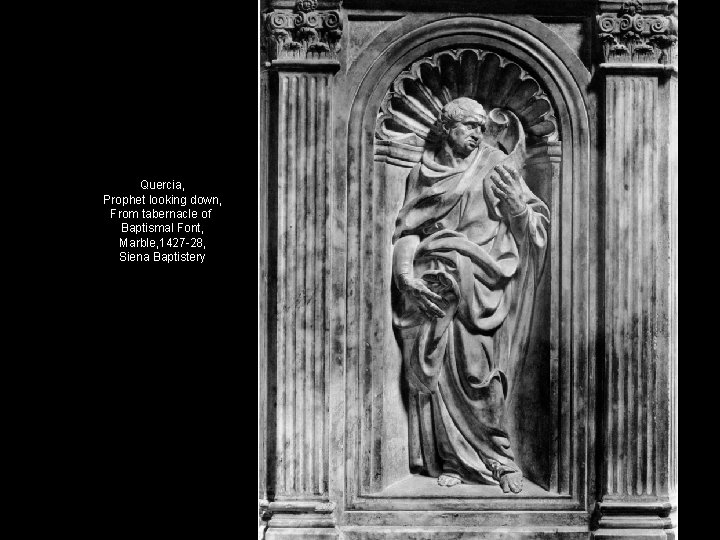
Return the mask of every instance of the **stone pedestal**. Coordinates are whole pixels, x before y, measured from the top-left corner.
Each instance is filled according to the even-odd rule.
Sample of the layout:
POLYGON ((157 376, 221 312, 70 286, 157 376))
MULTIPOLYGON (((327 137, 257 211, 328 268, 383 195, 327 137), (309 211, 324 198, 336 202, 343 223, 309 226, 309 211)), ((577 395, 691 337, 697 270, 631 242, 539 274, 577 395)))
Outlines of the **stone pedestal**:
POLYGON ((676 533, 677 487, 677 19, 673 4, 665 1, 470 2, 273 0, 262 11, 260 249, 260 498, 259 535, 264 538, 431 539, 467 538, 508 539, 674 538, 676 533), (523 393, 508 405, 517 455, 527 473, 524 492, 506 495, 496 486, 475 484, 441 489, 434 479, 413 473, 408 464, 409 409, 401 356, 392 327, 392 234, 406 188, 406 177, 421 153, 412 133, 424 133, 414 101, 441 96, 468 93, 492 107, 506 107, 517 115, 528 135, 525 173, 530 187, 550 209, 547 256, 531 327, 535 337, 514 388, 523 393), (423 76, 429 81, 426 90, 416 90, 423 76))

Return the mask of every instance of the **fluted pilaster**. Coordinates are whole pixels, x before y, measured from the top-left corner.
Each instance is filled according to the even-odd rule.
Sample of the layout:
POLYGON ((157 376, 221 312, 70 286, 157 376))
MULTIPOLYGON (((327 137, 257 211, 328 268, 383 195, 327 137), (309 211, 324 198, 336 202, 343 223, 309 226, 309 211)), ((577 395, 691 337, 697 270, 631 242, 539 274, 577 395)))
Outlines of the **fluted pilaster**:
POLYGON ((677 354, 676 343, 677 321, 676 285, 677 263, 676 83, 676 68, 657 64, 602 64, 605 76, 605 347, 603 407, 603 469, 600 479, 599 529, 595 537, 612 538, 664 538, 673 536, 677 458, 676 422, 677 354))
POLYGON ((329 97, 331 82, 329 74, 309 74, 279 73, 278 78, 279 89, 277 203, 277 345, 277 467, 275 493, 276 497, 292 497, 300 495, 324 495, 327 491, 327 429, 325 367, 327 359, 326 318, 327 274, 326 265, 327 243, 327 188, 329 180, 329 97))
POLYGON ((268 277, 268 334, 267 503, 263 506, 268 525, 265 538, 335 537, 334 505, 328 501, 329 395, 326 385, 330 344, 328 310, 330 288, 329 267, 329 191, 332 163, 332 112, 333 74, 339 66, 332 48, 326 51, 322 44, 329 36, 336 40, 340 27, 336 23, 337 13, 316 12, 317 2, 298 2, 294 10, 275 10, 264 15, 267 42, 275 46, 268 62, 268 93, 270 98, 268 176, 269 266, 272 270, 268 277), (287 48, 286 31, 293 38, 306 39, 305 49, 287 48))

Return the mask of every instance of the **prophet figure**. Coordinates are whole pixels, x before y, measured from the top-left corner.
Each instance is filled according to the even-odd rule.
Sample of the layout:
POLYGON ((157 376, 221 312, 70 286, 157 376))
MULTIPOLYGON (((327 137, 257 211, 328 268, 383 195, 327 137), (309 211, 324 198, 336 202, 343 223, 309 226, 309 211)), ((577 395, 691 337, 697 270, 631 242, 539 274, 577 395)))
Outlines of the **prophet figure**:
POLYGON ((404 203, 398 215, 393 240, 393 282, 398 292, 393 307, 393 322, 402 352, 404 371, 409 386, 409 442, 411 471, 437 478, 439 485, 449 487, 462 483, 499 485, 505 493, 522 491, 523 475, 515 460, 505 422, 505 402, 508 395, 509 375, 525 353, 529 337, 535 293, 545 258, 549 212, 547 205, 531 192, 521 175, 524 135, 520 122, 511 112, 496 108, 488 114, 477 101, 460 97, 444 105, 437 121, 438 141, 425 147, 421 160, 408 175, 404 203), (515 134, 503 139, 502 130, 515 134))

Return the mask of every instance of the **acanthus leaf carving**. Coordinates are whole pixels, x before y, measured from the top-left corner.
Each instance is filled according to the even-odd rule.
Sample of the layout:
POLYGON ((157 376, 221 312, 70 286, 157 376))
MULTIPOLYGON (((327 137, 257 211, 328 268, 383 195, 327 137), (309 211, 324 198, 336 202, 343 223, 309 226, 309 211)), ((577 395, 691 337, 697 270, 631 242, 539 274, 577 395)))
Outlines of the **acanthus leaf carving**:
POLYGON ((316 11, 317 5, 317 0, 299 0, 296 4, 294 11, 286 10, 274 10, 262 15, 265 49, 268 55, 269 60, 337 60, 337 54, 340 49, 340 39, 342 35, 342 19, 338 11, 316 11))
POLYGON ((296 3, 296 10, 303 12, 308 12, 316 10, 317 6, 317 0, 298 0, 296 3))
POLYGON ((618 13, 603 13, 597 17, 599 36, 605 62, 675 64, 677 60, 677 18, 674 11, 675 3, 669 2, 665 14, 643 15, 643 4, 637 0, 624 2, 618 13))

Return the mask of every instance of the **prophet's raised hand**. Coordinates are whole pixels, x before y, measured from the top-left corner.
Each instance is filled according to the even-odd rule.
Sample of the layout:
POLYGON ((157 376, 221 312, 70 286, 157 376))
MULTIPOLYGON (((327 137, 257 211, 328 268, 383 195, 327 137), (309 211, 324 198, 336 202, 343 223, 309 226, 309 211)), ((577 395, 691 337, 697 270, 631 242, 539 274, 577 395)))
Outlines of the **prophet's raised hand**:
POLYGON ((521 182, 521 176, 517 170, 509 166, 501 165, 496 167, 490 175, 490 178, 492 182, 491 187, 494 193, 505 207, 509 216, 514 216, 520 214, 525 210, 526 206, 523 194, 523 188, 521 182))

